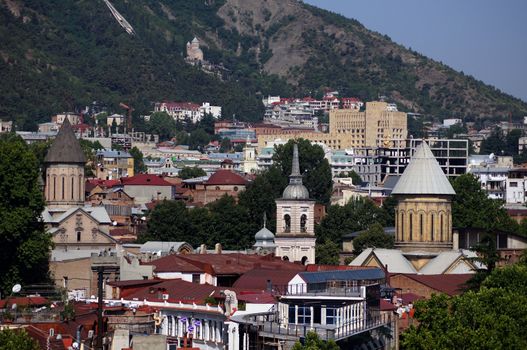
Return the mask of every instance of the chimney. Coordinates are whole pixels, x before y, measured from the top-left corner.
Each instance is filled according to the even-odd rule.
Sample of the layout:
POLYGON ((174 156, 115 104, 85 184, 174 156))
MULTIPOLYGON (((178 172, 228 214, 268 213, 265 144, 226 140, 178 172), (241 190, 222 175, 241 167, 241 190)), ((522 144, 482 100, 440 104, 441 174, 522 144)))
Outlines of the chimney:
POLYGON ((199 253, 202 254, 206 254, 207 252, 206 246, 205 244, 201 244, 200 246, 199 253))
POLYGON ((216 243, 215 246, 215 253, 217 254, 221 254, 222 252, 222 247, 221 243, 216 243))

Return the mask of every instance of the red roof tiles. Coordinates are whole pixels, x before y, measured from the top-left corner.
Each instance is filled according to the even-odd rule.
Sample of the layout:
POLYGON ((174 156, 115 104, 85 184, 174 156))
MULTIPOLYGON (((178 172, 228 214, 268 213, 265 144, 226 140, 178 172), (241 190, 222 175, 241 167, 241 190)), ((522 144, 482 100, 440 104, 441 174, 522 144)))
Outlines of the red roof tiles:
POLYGON ((246 185, 247 181, 241 176, 237 174, 232 171, 225 169, 218 169, 215 173, 211 175, 207 182, 204 184, 209 185, 246 185))

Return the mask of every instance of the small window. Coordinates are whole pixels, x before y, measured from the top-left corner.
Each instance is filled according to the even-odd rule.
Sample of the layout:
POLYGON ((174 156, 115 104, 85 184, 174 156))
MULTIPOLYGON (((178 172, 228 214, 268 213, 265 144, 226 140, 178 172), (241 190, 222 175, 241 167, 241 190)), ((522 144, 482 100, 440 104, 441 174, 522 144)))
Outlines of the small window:
POLYGON ((286 214, 284 216, 284 232, 289 233, 291 230, 291 219, 290 215, 286 214))
POLYGON ((518 183, 516 182, 510 182, 510 187, 517 187, 518 183))
POLYGON ((77 233, 77 242, 81 242, 81 233, 79 230, 77 233))
POLYGON ((233 190, 236 192, 238 191, 238 187, 236 185, 233 190))

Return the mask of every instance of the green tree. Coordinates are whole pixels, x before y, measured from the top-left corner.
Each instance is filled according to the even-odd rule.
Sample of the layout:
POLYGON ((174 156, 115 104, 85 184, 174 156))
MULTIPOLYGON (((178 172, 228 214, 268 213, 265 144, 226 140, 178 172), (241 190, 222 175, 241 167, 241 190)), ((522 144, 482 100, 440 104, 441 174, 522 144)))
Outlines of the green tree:
POLYGON ((0 191, 1 195, 0 200, 0 239, 2 243, 0 247, 0 264, 1 288, 4 295, 10 292, 13 285, 19 283, 23 285, 49 281, 48 268, 49 253, 52 244, 50 235, 46 231, 40 215, 44 209, 44 200, 38 180, 40 175, 37 159, 22 139, 13 135, 1 135, 0 140, 0 191))
POLYGON ((339 346, 332 340, 325 342, 321 340, 317 333, 310 330, 306 335, 304 342, 304 344, 301 344, 300 341, 297 341, 292 348, 292 350, 340 350, 339 346))
POLYGON ((326 215, 319 225, 315 229, 318 242, 323 242, 328 239, 340 244, 342 243, 342 236, 354 232, 367 229, 371 224, 378 223, 384 227, 387 220, 387 214, 383 209, 376 206, 370 199, 364 198, 360 198, 349 201, 345 206, 334 205, 329 207, 326 215))
POLYGON ((527 337, 525 333, 525 326, 527 322, 527 293, 525 286, 527 267, 518 266, 495 269, 491 275, 483 282, 482 288, 478 291, 471 291, 455 297, 449 297, 445 295, 432 295, 431 299, 415 302, 415 317, 418 322, 417 326, 413 325, 401 335, 401 349, 457 349, 461 348, 469 350, 484 349, 527 349, 527 337))
POLYGON ((132 156, 134 160, 134 174, 136 174, 146 172, 147 169, 144 163, 143 154, 138 148, 134 146, 129 152, 132 156))
POLYGON ((149 240, 172 241, 184 241, 192 244, 193 240, 192 233, 190 229, 191 225, 188 218, 188 211, 183 202, 175 201, 169 201, 165 200, 157 205, 149 214, 147 224, 147 230, 144 236, 139 238, 139 242, 145 242, 149 240))
POLYGON ((335 242, 331 240, 327 239, 320 244, 316 244, 316 263, 326 265, 339 265, 339 258, 340 246, 335 242))
POLYGON ((211 139, 210 135, 206 133, 203 129, 199 128, 191 132, 189 138, 188 145, 189 143, 189 148, 195 150, 202 150, 204 146, 208 144, 209 143, 211 139))
POLYGON ((384 199, 384 200, 381 207, 383 208, 386 213, 386 225, 390 226, 394 226, 395 224, 395 210, 397 206, 398 202, 396 198, 391 195, 384 199))
POLYGON ((309 191, 310 197, 320 203, 329 204, 332 191, 332 180, 331 169, 329 163, 325 157, 323 149, 320 146, 311 144, 310 140, 301 139, 288 141, 285 145, 280 145, 275 147, 275 153, 273 156, 274 165, 279 169, 283 177, 286 178, 291 174, 293 150, 294 143, 298 143, 299 155, 299 159, 300 171, 303 176, 303 183, 309 191))
POLYGON ((91 177, 95 176, 96 162, 96 154, 98 150, 103 150, 104 148, 98 140, 93 142, 85 139, 80 139, 79 142, 87 161, 85 165, 85 177, 91 177))
POLYGON ((518 225, 507 214, 500 201, 490 199, 482 188, 476 177, 471 174, 465 174, 456 178, 452 181, 452 185, 456 193, 452 203, 452 213, 453 227, 464 228, 477 228, 489 231, 499 229, 508 232, 518 232, 518 225))
POLYGON ((39 344, 35 339, 31 338, 25 329, 20 329, 14 330, 8 329, 4 329, 0 331, 0 350, 39 350, 40 348, 39 344))
POLYGON ((206 113, 203 117, 198 123, 198 127, 202 129, 208 134, 212 136, 213 134, 214 136, 214 127, 216 119, 210 114, 206 113))
POLYGON ((195 166, 193 167, 184 167, 179 171, 178 176, 179 177, 184 180, 194 178, 205 176, 206 176, 206 172, 202 169, 195 166))
POLYGON ((510 131, 509 132, 505 138, 505 154, 511 156, 517 156, 518 152, 519 138, 523 136, 523 131, 518 129, 514 129, 510 131))
POLYGON ((507 147, 507 143, 504 135, 502 130, 497 126, 492 132, 486 139, 482 141, 480 148, 480 154, 489 154, 493 153, 496 155, 501 155, 506 153, 507 147))
POLYGON ((221 139, 220 147, 219 151, 222 153, 225 153, 230 151, 232 147, 232 145, 230 139, 226 138, 221 139))
POLYGON ((154 112, 150 117, 150 119, 147 125, 148 128, 151 133, 159 135, 161 141, 165 140, 169 140, 175 135, 176 131, 176 124, 173 118, 165 112, 154 112))
POLYGON ((394 246, 394 236, 385 233, 383 226, 378 223, 374 223, 365 231, 359 234, 353 241, 354 250, 354 254, 360 254, 364 249, 369 248, 381 248, 392 249, 394 246))

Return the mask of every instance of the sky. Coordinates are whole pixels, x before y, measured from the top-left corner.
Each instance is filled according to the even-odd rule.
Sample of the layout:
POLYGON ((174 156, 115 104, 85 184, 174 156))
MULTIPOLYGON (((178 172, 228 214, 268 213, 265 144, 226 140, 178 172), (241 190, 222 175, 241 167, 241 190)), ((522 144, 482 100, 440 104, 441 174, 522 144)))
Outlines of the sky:
POLYGON ((306 3, 329 10, 357 20, 367 28, 388 36, 396 42, 472 76, 503 91, 527 102, 527 0, 303 0, 306 3))

